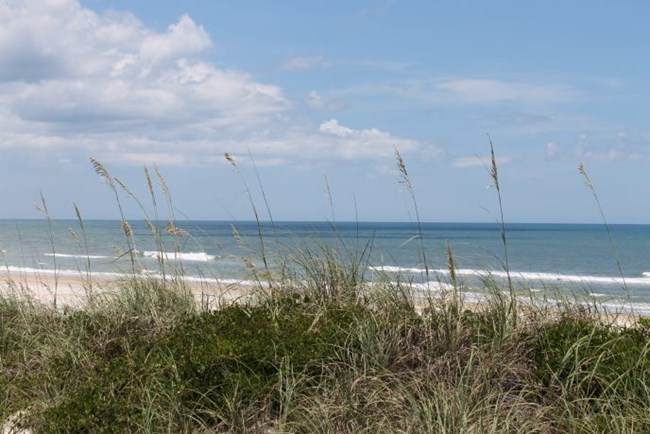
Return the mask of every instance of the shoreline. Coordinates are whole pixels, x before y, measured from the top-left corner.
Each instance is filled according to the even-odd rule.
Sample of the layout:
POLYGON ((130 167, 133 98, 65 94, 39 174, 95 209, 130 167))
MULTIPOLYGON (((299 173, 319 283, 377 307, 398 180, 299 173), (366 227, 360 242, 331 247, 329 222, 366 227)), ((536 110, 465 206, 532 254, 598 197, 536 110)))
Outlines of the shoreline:
MULTIPOLYGON (((162 281, 162 277, 157 275, 122 275, 115 273, 92 273, 90 286, 88 278, 81 273, 71 274, 64 273, 58 274, 36 270, 13 273, 3 269, 0 273, 0 297, 15 296, 32 300, 44 306, 54 306, 56 297, 56 307, 83 309, 87 307, 89 296, 107 296, 116 295, 132 278, 157 279, 162 281)), ((225 304, 249 299, 259 294, 259 284, 251 281, 233 279, 189 278, 180 280, 184 288, 191 292, 198 306, 202 306, 210 310, 217 309, 225 304)), ((635 305, 581 300, 576 299, 574 303, 579 303, 585 306, 599 306, 597 317, 604 321, 613 323, 619 326, 628 326, 636 324, 638 317, 650 317, 650 312, 645 303, 639 304, 646 309, 635 309, 635 305)), ((438 284, 425 287, 421 284, 413 284, 412 300, 417 311, 421 312, 425 307, 429 306, 429 299, 442 300, 451 287, 447 284, 438 281, 438 284)), ((524 310, 538 308, 540 303, 546 303, 552 309, 561 309, 562 301, 555 299, 534 299, 518 295, 518 302, 524 310)), ((489 294, 477 292, 464 292, 463 308, 473 311, 480 310, 489 294)), ((174 286, 177 282, 171 279, 166 282, 174 286)), ((372 282, 367 289, 372 290, 372 282)))

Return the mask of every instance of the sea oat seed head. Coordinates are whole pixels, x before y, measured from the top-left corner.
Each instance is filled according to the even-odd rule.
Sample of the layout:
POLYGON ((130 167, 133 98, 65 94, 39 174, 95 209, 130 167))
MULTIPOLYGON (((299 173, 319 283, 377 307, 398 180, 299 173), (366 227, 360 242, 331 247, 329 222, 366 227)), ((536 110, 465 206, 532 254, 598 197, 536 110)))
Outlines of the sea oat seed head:
POLYGON ((179 228, 171 221, 169 221, 166 226, 166 230, 170 235, 178 237, 187 235, 187 233, 183 230, 179 228))
POLYGON ((128 237, 132 236, 132 229, 130 225, 127 220, 122 220, 121 225, 122 223, 122 228, 125 235, 128 237))
POLYGON ((224 155, 224 156, 229 163, 234 167, 238 167, 237 166, 236 162, 233 157, 229 152, 225 152, 224 155))

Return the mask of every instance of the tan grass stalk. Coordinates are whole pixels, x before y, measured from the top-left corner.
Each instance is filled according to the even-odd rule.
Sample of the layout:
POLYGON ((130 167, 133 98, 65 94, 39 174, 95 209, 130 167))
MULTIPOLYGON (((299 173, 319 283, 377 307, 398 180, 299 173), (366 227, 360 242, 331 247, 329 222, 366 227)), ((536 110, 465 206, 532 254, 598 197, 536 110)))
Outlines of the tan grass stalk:
POLYGON ((490 151, 491 163, 490 174, 495 188, 497 192, 499 211, 500 234, 504 251, 504 267, 506 274, 510 298, 509 303, 509 313, 511 314, 513 322, 516 324, 517 310, 515 293, 510 271, 507 237, 500 184, 499 182, 498 169, 493 143, 490 136, 488 134, 488 138, 490 145, 490 151))
POLYGON ((586 187, 590 190, 593 196, 600 214, 603 223, 607 233, 610 249, 616 263, 617 268, 622 280, 623 286, 626 296, 629 301, 630 293, 626 281, 624 272, 621 264, 616 246, 612 237, 612 234, 595 187, 585 168, 584 164, 581 161, 578 165, 578 171, 583 176, 586 187))
POLYGON ((400 183, 404 185, 409 193, 412 200, 416 217, 416 221, 421 250, 422 259, 425 270, 426 281, 429 281, 429 268, 428 261, 424 244, 423 232, 421 222, 418 204, 415 195, 414 189, 404 160, 401 154, 397 148, 395 148, 395 157, 398 171, 400 175, 400 183))

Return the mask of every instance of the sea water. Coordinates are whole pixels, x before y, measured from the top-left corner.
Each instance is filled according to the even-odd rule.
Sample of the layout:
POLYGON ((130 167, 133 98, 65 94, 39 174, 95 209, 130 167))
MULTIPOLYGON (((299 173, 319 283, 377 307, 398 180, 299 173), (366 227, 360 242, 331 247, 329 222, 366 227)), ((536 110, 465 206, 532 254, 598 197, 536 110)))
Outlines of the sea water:
POLYGON ((440 288, 427 282, 448 282, 447 249, 453 254, 457 277, 463 280, 468 291, 480 291, 483 280, 489 277, 505 284, 508 274, 517 290, 543 294, 559 290, 589 296, 607 303, 633 303, 641 309, 650 311, 650 225, 551 224, 505 224, 505 233, 498 223, 443 223, 315 222, 261 222, 184 221, 175 223, 185 233, 173 237, 165 231, 166 222, 157 222, 155 231, 143 221, 130 221, 132 239, 126 238, 119 220, 91 220, 80 223, 74 220, 0 220, 0 257, 6 270, 15 275, 32 272, 87 276, 88 273, 117 276, 134 272, 146 274, 182 273, 188 280, 226 282, 251 279, 255 271, 264 267, 263 258, 272 267, 282 264, 299 271, 299 264, 309 257, 304 252, 317 254, 327 247, 334 249, 343 261, 360 261, 367 280, 398 279, 428 288, 440 288))

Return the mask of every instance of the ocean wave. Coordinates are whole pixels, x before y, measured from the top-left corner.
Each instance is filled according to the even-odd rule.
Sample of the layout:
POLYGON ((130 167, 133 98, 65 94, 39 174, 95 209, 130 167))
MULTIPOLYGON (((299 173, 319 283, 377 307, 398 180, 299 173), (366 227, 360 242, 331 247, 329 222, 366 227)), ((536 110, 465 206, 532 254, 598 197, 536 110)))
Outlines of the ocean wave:
MULTIPOLYGON (((643 277, 622 277, 579 275, 552 273, 511 271, 509 277, 526 281, 544 281, 560 283, 577 283, 608 284, 621 285, 625 284, 638 285, 646 285, 650 286, 650 273, 643 273, 643 277)), ((464 269, 456 269, 454 273, 458 276, 476 277, 479 278, 492 277, 507 278, 509 274, 504 271, 500 270, 464 269)), ((395 266, 378 266, 369 268, 373 271, 389 273, 411 273, 424 274, 427 270, 419 268, 407 268, 395 266)), ((430 269, 429 274, 445 275, 449 275, 449 270, 445 269, 430 269)))
MULTIPOLYGON (((163 276, 160 272, 151 270, 143 269, 140 273, 143 278, 148 278, 164 280, 176 279, 187 282, 203 284, 213 284, 225 286, 231 286, 233 285, 251 287, 260 285, 265 286, 269 286, 268 282, 247 280, 243 279, 213 278, 201 276, 175 275, 169 275, 163 276)), ((23 275, 47 276, 76 277, 86 278, 85 271, 65 269, 56 269, 10 266, 0 268, 0 274, 3 272, 10 274, 23 275)), ((132 273, 107 272, 92 272, 92 278, 100 277, 110 279, 122 279, 135 277, 132 273)))
POLYGON ((417 290, 436 291, 450 291, 454 289, 453 285, 448 283, 435 281, 430 281, 423 283, 411 283, 407 285, 412 288, 417 290))
POLYGON ((61 258, 66 258, 89 259, 114 259, 114 257, 101 255, 90 255, 76 254, 54 253, 44 253, 44 256, 50 257, 61 258))
POLYGON ((144 251, 143 256, 145 257, 168 260, 175 260, 201 262, 206 262, 213 261, 217 257, 214 255, 210 255, 204 252, 171 252, 149 251, 144 251))

